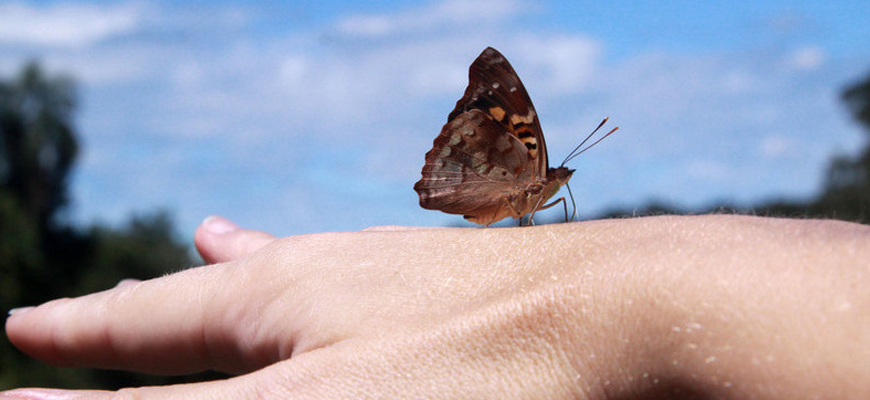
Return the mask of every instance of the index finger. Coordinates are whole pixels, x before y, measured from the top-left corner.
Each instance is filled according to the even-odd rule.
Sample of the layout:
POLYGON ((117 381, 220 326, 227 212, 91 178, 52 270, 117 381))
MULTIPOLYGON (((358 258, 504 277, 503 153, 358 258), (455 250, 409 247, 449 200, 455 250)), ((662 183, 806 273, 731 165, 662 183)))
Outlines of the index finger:
POLYGON ((96 367, 164 374, 185 374, 211 369, 237 373, 249 371, 275 361, 268 357, 269 352, 255 351, 256 347, 245 348, 239 339, 243 334, 238 327, 244 305, 240 305, 235 313, 227 309, 227 299, 234 298, 228 283, 234 264, 218 264, 212 266, 193 268, 152 280, 128 283, 105 291, 77 298, 58 299, 41 305, 12 312, 6 323, 6 333, 12 343, 25 353, 52 365, 75 367, 96 367))

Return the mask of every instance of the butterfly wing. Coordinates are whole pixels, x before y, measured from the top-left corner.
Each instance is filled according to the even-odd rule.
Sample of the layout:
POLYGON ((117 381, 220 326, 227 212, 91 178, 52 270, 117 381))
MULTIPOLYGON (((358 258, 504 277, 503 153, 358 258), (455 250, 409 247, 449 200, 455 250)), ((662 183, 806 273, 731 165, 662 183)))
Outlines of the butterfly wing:
POLYGON ((467 219, 483 224, 489 224, 509 216, 518 217, 516 210, 511 210, 509 199, 523 190, 520 184, 528 162, 528 151, 525 145, 482 111, 475 109, 461 114, 446 124, 434 142, 433 147, 426 155, 421 179, 413 186, 420 196, 420 204, 423 208, 439 210, 449 213, 465 215, 467 219))
POLYGON ((534 210, 539 204, 540 193, 547 180, 547 152, 537 115, 525 88, 509 62, 495 49, 487 47, 469 68, 469 84, 463 96, 457 103, 426 157, 421 180, 414 184, 422 207, 462 215, 474 222, 487 225, 507 217, 518 217, 534 210))
POLYGON ((522 82, 506 58, 495 49, 488 46, 471 65, 469 71, 469 84, 464 94, 448 117, 448 122, 465 112, 475 109, 483 111, 508 132, 517 138, 527 147, 530 164, 533 170, 531 176, 544 177, 548 168, 547 150, 539 120, 534 106, 522 82))

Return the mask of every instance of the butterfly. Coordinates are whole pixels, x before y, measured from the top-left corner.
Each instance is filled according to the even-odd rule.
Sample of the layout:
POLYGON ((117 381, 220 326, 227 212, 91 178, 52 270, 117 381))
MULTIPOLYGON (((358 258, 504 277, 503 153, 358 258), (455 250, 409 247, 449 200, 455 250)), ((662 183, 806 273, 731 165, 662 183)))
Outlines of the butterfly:
POLYGON ((414 185, 422 208, 463 215, 465 219, 486 226, 508 217, 519 218, 522 226, 522 217, 528 213, 530 225, 535 212, 563 202, 567 216, 567 205, 563 197, 545 205, 571 177, 575 170, 563 166, 566 162, 613 133, 615 129, 582 151, 576 152, 596 130, 573 151, 559 167, 550 168, 543 133, 533 104, 519 77, 506 58, 495 49, 487 47, 469 67, 469 84, 463 96, 449 115, 448 120, 434 141, 433 148, 426 153, 421 179, 414 185))

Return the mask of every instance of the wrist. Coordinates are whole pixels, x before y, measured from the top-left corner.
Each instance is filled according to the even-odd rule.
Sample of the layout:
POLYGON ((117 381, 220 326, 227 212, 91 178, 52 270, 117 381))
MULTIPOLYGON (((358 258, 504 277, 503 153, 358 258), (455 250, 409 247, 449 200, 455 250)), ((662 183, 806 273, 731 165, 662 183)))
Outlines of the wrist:
POLYGON ((598 377, 587 393, 614 395, 626 390, 651 396, 662 394, 686 396, 701 394, 716 397, 799 397, 854 393, 857 385, 868 372, 867 363, 853 360, 870 357, 870 344, 858 329, 870 316, 859 304, 870 304, 870 299, 857 282, 866 282, 866 260, 870 259, 867 227, 830 221, 804 221, 716 215, 696 217, 666 217, 585 223, 582 245, 584 256, 577 261, 576 291, 565 291, 565 307, 575 310, 567 353, 573 355, 571 366, 579 373, 598 377))

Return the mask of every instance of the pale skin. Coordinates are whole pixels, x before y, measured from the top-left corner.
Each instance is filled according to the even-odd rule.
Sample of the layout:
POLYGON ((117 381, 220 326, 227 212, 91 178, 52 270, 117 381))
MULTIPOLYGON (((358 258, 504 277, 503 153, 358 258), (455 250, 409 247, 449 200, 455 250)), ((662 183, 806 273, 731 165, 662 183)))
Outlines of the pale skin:
POLYGON ((15 312, 6 322, 6 334, 18 349, 53 365, 124 369, 169 375, 211 369, 241 374, 228 380, 177 386, 132 388, 118 392, 21 389, 4 392, 0 398, 57 399, 300 399, 347 398, 564 399, 647 398, 870 399, 870 227, 840 222, 712 215, 608 220, 517 228, 457 229, 379 228, 361 232, 317 234, 276 239, 265 233, 238 228, 223 218, 208 218, 196 233, 195 245, 209 265, 142 282, 125 282, 110 290, 75 299, 63 299, 15 312))

